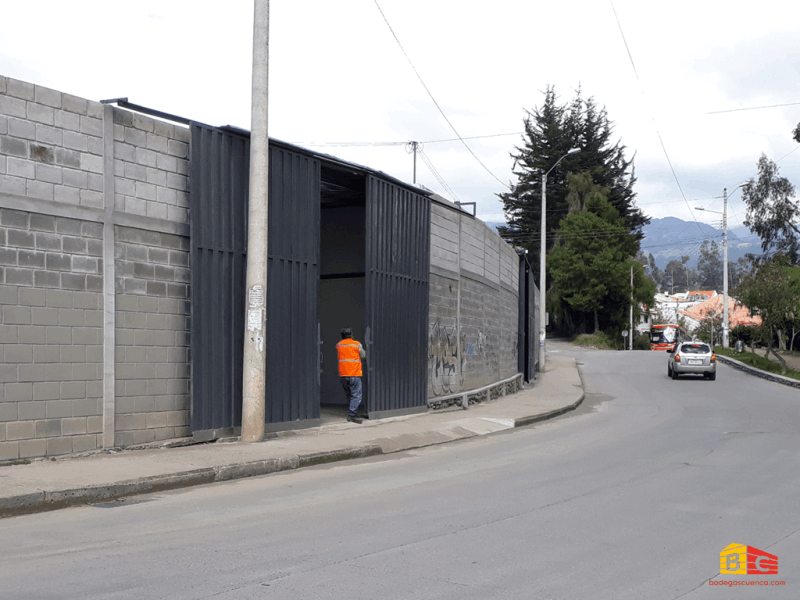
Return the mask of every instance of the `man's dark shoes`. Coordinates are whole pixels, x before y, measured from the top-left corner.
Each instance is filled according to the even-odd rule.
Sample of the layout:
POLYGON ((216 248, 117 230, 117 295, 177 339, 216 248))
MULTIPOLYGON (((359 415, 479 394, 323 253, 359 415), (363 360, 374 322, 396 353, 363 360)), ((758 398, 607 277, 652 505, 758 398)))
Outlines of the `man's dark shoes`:
POLYGON ((362 419, 356 416, 348 415, 347 420, 347 421, 355 423, 360 424, 362 423, 362 419))

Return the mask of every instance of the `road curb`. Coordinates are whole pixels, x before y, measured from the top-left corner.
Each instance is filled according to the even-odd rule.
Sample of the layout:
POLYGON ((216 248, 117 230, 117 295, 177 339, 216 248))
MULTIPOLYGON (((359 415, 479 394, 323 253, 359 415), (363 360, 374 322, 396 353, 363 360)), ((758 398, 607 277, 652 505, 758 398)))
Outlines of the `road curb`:
POLYGON ((735 359, 719 354, 717 354, 717 360, 736 369, 761 378, 799 389, 800 389, 800 381, 753 367, 735 359))
POLYGON ((140 478, 117 483, 65 490, 37 492, 4 498, 0 498, 0 518, 54 510, 76 505, 110 501, 124 497, 177 489, 263 475, 310 466, 384 454, 382 449, 374 444, 360 447, 352 447, 334 451, 318 452, 275 459, 267 459, 198 469, 177 473, 140 478))
MULTIPOLYGON (((48 491, 44 490, 0 499, 0 518, 55 510, 77 505, 112 501, 125 497, 171 490, 264 475, 318 465, 387 454, 380 445, 367 444, 331 451, 325 451, 209 467, 176 473, 139 478, 115 483, 64 490, 48 491)), ((579 397, 574 403, 548 412, 515 419, 513 428, 521 427, 554 418, 577 408, 586 397, 582 385, 579 397)), ((413 449, 461 439, 457 436, 447 440, 438 440, 432 443, 414 444, 413 449)), ((391 453, 412 449, 404 447, 387 452, 391 453)))
POLYGON ((549 412, 518 419, 515 419, 514 428, 521 427, 537 423, 543 421, 551 419, 576 409, 580 406, 585 398, 585 390, 582 389, 578 399, 575 403, 549 412))

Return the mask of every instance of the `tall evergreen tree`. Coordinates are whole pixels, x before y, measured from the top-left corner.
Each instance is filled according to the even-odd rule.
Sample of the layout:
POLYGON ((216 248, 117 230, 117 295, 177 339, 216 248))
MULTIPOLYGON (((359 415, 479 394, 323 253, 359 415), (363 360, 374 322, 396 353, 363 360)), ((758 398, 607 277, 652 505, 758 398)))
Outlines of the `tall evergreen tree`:
POLYGON ((503 202, 508 225, 499 227, 498 231, 510 243, 528 249, 532 261, 538 261, 541 223, 541 189, 542 175, 547 172, 572 148, 580 148, 580 152, 565 157, 550 173, 547 181, 546 244, 549 249, 553 244, 553 235, 569 212, 567 173, 589 172, 594 184, 609 189, 608 200, 620 215, 626 228, 641 240, 641 227, 650 221, 635 205, 633 162, 625 158, 625 147, 619 142, 612 144, 613 128, 604 108, 599 108, 593 98, 583 99, 579 89, 571 103, 561 104, 552 86, 548 86, 542 106, 526 112, 524 142, 512 155, 517 182, 510 191, 499 195, 503 202))
POLYGON ((634 299, 652 306, 654 288, 644 275, 633 257, 636 253, 638 242, 628 229, 616 208, 609 202, 610 193, 608 189, 592 184, 590 175, 586 173, 577 176, 569 175, 570 192, 568 196, 570 214, 562 220, 556 236, 556 244, 547 255, 555 293, 551 293, 549 301, 553 314, 563 317, 566 331, 582 330, 588 318, 593 321, 594 331, 598 330, 602 324, 616 328, 626 323, 630 301, 630 270, 634 268, 634 299))

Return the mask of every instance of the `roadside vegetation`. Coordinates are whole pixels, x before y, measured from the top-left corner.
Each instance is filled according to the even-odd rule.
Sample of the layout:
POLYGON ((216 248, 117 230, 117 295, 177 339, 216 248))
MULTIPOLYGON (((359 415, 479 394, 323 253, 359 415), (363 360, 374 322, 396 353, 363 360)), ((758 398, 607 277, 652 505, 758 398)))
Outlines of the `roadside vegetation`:
POLYGON ((715 346, 714 351, 717 354, 729 357, 761 370, 800 380, 800 370, 798 370, 787 367, 784 374, 782 372, 782 365, 779 363, 754 353, 746 351, 738 354, 733 348, 726 349, 721 346, 715 346))
POLYGON ((616 340, 608 336, 605 332, 600 331, 592 334, 580 334, 573 339, 572 343, 585 348, 607 350, 619 350, 623 349, 623 345, 622 338, 616 340))

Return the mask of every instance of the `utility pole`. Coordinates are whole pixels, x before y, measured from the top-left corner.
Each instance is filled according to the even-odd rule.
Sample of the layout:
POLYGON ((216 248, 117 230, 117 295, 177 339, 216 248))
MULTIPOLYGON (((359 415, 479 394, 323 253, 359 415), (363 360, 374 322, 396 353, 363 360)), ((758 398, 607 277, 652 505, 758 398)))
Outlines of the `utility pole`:
POLYGON ((633 285, 633 265, 631 265, 631 294, 630 317, 630 330, 629 334, 630 340, 630 344, 629 349, 632 350, 633 342, 633 306, 634 298, 633 294, 634 290, 633 285))
POLYGON ((546 350, 546 279, 546 189, 547 177, 566 156, 579 152, 581 148, 573 148, 559 158, 553 166, 546 172, 542 171, 541 190, 540 261, 540 332, 539 372, 545 372, 546 350))
POLYGON ((421 145, 418 141, 412 141, 407 144, 406 149, 408 153, 413 153, 413 176, 412 183, 416 186, 416 174, 417 156, 417 152, 421 145))
MULTIPOLYGON (((723 265, 723 300, 724 304, 723 309, 722 338, 722 344, 724 348, 729 348, 728 330, 729 326, 728 313, 728 254, 727 231, 727 189, 723 188, 724 205, 722 213, 723 235, 724 262, 723 265)), ((702 207, 696 207, 697 210, 703 210, 720 214, 719 211, 711 211, 702 207)))
POLYGON ((727 230, 727 189, 724 187, 723 194, 724 199, 723 218, 723 223, 724 235, 723 239, 724 257, 723 284, 724 299, 723 316, 723 348, 729 348, 729 330, 728 307, 728 253, 727 230))
POLYGON ((254 15, 252 84, 248 228, 246 281, 247 293, 247 313, 244 345, 242 419, 242 441, 247 442, 257 442, 263 440, 265 428, 266 352, 267 247, 268 225, 268 69, 269 47, 269 0, 254 0, 254 15))

